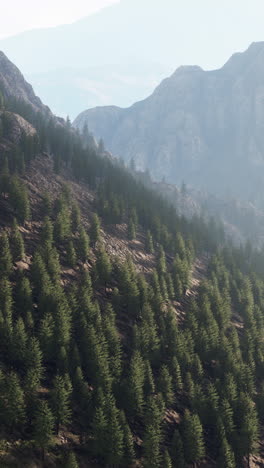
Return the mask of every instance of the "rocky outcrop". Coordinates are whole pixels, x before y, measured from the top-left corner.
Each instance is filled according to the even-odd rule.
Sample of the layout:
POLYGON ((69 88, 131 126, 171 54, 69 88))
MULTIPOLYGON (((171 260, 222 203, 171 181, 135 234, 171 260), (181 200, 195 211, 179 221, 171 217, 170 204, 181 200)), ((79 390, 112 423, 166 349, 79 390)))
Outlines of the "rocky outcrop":
POLYGON ((133 158, 138 169, 144 170, 148 168, 157 181, 164 177, 168 182, 181 183, 183 179, 192 186, 231 196, 235 195, 252 200, 261 199, 260 191, 264 182, 264 43, 253 43, 246 52, 233 55, 221 70, 205 71, 198 67, 181 67, 169 78, 163 81, 149 98, 134 105, 126 110, 114 107, 97 108, 84 112, 78 116, 74 123, 79 129, 86 123, 97 138, 102 137, 106 145, 113 154, 121 156, 127 161, 133 158))

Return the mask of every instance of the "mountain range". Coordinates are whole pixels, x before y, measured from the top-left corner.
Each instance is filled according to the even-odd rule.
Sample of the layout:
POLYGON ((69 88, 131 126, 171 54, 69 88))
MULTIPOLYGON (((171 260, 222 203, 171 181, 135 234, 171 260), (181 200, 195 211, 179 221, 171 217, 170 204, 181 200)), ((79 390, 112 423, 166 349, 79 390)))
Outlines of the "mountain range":
POLYGON ((73 125, 82 130, 85 122, 96 137, 101 137, 111 152, 117 156, 122 156, 127 163, 133 159, 137 168, 143 170, 148 169, 156 180, 164 178, 169 182, 179 184, 183 181, 198 189, 204 189, 215 194, 226 195, 256 202, 261 205, 263 201, 262 189, 264 178, 264 43, 253 43, 245 52, 234 54, 220 70, 206 71, 197 66, 184 66, 179 68, 168 78, 162 81, 150 97, 125 109, 114 106, 99 107, 85 111, 78 116, 73 125))
POLYGON ((157 1, 121 0, 121 1, 75 23, 51 28, 27 31, 18 35, 0 40, 0 48, 16 64, 33 86, 36 92, 49 107, 58 115, 69 116, 73 119, 84 109, 102 105, 115 105, 126 107, 148 96, 163 78, 171 74, 177 66, 188 63, 200 63, 206 68, 213 68, 223 63, 233 50, 237 50, 246 46, 250 39, 245 25, 243 37, 237 24, 241 27, 246 18, 255 23, 257 32, 262 26, 253 5, 250 9, 246 3, 240 6, 239 10, 227 0, 223 0, 221 8, 216 8, 209 0, 205 0, 202 4, 192 0, 177 3, 173 0, 157 1), (212 38, 212 48, 207 48, 208 37, 212 38), (225 35, 222 34, 222 24, 225 24, 225 35), (230 13, 229 17, 225 16, 225 7, 230 13), (206 16, 206 28, 202 27, 206 16))

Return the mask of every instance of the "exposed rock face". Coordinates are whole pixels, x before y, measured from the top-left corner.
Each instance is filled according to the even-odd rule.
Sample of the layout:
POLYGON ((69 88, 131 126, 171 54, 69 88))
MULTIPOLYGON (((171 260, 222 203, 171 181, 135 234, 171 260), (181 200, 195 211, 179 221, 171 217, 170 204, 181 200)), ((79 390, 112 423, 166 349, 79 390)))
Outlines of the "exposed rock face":
POLYGON ((127 162, 133 157, 139 169, 149 168, 156 180, 165 177, 168 182, 179 183, 183 180, 195 187, 208 189, 213 192, 241 196, 253 200, 261 198, 259 191, 263 188, 264 178, 264 43, 253 43, 246 52, 232 56, 222 69, 207 72, 198 67, 181 67, 169 78, 163 81, 149 98, 134 105, 126 110, 114 107, 97 108, 84 112, 77 117, 74 124, 81 129, 86 122, 95 136, 103 138, 106 145, 113 154, 124 157, 127 162))
POLYGON ((11 96, 23 101, 30 105, 36 110, 51 116, 51 113, 48 107, 42 104, 41 100, 36 96, 31 85, 27 83, 23 76, 17 67, 6 57, 4 53, 0 51, 0 89, 4 95, 4 96, 9 97, 11 96))

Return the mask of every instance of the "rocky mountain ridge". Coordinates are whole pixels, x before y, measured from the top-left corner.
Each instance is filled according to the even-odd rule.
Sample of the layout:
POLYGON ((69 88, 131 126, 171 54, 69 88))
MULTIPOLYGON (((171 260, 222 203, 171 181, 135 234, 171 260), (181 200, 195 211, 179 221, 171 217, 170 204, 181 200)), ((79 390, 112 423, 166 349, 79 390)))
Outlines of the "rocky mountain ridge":
POLYGON ((51 113, 49 108, 43 104, 39 98, 35 94, 31 85, 25 80, 23 76, 19 70, 6 56, 1 50, 0 53, 0 89, 4 96, 8 98, 11 97, 16 99, 21 100, 25 103, 30 105, 34 111, 39 111, 46 115, 47 117, 51 117, 51 113))
POLYGON ((115 107, 101 107, 85 111, 76 118, 74 125, 80 129, 86 122, 96 137, 102 137, 110 151, 128 161, 134 159, 137 167, 142 170, 148 168, 156 180, 160 180, 164 177, 171 183, 180 184, 183 180, 196 188, 209 190, 215 193, 236 196, 262 203, 263 199, 259 190, 263 186, 264 148, 263 124, 264 120, 264 43, 254 43, 243 53, 235 54, 221 69, 207 72, 196 66, 181 66, 171 77, 166 79, 159 85, 151 96, 127 109, 122 109, 115 107))

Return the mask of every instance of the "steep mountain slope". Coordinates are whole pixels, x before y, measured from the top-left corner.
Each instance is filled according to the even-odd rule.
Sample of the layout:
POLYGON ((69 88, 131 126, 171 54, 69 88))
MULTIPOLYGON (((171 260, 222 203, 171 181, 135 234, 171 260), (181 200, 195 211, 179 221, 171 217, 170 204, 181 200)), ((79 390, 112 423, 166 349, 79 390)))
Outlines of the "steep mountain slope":
POLYGON ((1 50, 0 53, 0 88, 5 98, 16 98, 17 100, 21 100, 32 107, 34 111, 39 111, 46 115, 47 117, 51 117, 51 113, 48 107, 43 105, 41 101, 35 94, 31 85, 25 81, 24 77, 19 70, 6 56, 1 50))
POLYGON ((246 52, 232 56, 221 70, 206 72, 198 67, 181 67, 169 78, 163 81, 149 98, 125 110, 114 107, 98 108, 86 111, 77 118, 74 125, 81 129, 85 121, 94 134, 103 138, 107 146, 112 152, 128 161, 133 158, 140 169, 148 168, 156 179, 164 177, 170 182, 179 184, 183 180, 197 188, 203 188, 215 193, 230 195, 238 195, 242 198, 263 202, 263 197, 260 190, 263 185, 264 144, 263 129, 264 116, 263 95, 264 71, 263 65, 264 43, 253 43, 246 52))
POLYGON ((256 252, 250 245, 236 249, 225 243, 222 233, 199 218, 188 221, 154 192, 137 181, 112 158, 90 148, 66 122, 46 118, 26 103, 13 97, 1 101, 1 125, 0 142, 9 142, 5 150, 0 152, 0 412, 1 432, 0 465, 16 467, 138 467, 164 468, 194 466, 236 468, 263 465, 262 435, 264 419, 263 399, 264 333, 264 250, 256 252), (18 114, 38 134, 22 134, 15 140, 5 119, 18 114))

